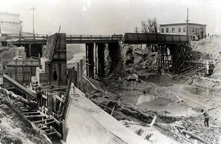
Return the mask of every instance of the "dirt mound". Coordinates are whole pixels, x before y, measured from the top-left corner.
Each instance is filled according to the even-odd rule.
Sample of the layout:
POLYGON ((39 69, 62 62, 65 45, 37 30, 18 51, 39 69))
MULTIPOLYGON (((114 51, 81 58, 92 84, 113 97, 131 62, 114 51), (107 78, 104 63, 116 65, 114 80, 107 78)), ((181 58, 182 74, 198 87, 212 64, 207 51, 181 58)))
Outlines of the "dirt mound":
POLYGON ((199 40, 201 41, 193 41, 191 42, 191 46, 193 49, 193 50, 201 52, 201 53, 212 54, 213 57, 215 58, 220 56, 221 52, 221 37, 215 36, 211 36, 204 39, 199 40))

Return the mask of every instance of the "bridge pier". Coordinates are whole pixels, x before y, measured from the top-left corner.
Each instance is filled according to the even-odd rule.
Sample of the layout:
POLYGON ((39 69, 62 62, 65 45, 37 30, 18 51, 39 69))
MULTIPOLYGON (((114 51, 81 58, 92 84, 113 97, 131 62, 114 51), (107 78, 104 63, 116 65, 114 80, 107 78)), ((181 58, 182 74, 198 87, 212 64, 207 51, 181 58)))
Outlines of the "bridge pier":
POLYGON ((91 78, 94 78, 94 44, 92 43, 86 43, 86 66, 87 76, 91 78))
POLYGON ((114 43, 108 43, 109 57, 110 55, 111 61, 111 62, 109 74, 111 74, 115 69, 116 71, 116 65, 117 67, 122 58, 121 55, 121 50, 120 46, 118 42, 114 43))
POLYGON ((104 56, 105 44, 103 43, 98 43, 97 45, 98 47, 97 51, 98 55, 98 62, 97 66, 98 70, 97 73, 98 77, 103 78, 105 75, 104 69, 105 67, 105 62, 104 64, 105 61, 104 56))
POLYGON ((107 73, 107 75, 112 73, 115 70, 119 63, 121 59, 121 50, 120 46, 118 42, 114 43, 113 42, 107 44, 109 53, 110 61, 109 63, 105 63, 105 52, 106 44, 104 43, 95 43, 97 44, 91 43, 86 43, 86 68, 87 76, 91 78, 95 78, 95 75, 101 78, 103 78, 107 73), (105 72, 105 68, 111 69, 106 73, 105 72))

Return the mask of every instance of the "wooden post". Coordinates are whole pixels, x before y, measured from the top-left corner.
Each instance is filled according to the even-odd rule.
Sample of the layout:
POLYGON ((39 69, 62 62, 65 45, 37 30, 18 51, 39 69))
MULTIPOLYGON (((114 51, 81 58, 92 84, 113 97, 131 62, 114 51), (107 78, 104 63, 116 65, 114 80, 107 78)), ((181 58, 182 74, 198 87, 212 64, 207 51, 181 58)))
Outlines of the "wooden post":
POLYGON ((31 57, 31 53, 32 45, 29 43, 28 56, 29 57, 31 57))
POLYGON ((77 83, 78 85, 77 80, 78 74, 77 76, 77 71, 74 71, 74 83, 77 88, 77 83))
POLYGON ((84 90, 83 77, 84 70, 83 69, 83 59, 81 59, 80 62, 80 84, 81 88, 80 86, 82 92, 84 90))
POLYGON ((88 78, 89 76, 89 59, 88 54, 89 48, 87 47, 89 47, 87 43, 86 45, 86 74, 88 78))
POLYGON ((98 77, 102 77, 100 78, 104 77, 104 70, 105 66, 104 61, 105 61, 104 56, 105 44, 98 44, 98 77))
MULTIPOLYGON (((53 109, 53 98, 52 94, 48 94, 47 97, 47 105, 48 111, 48 115, 52 115, 53 109)), ((56 105, 55 103, 54 105, 56 105)))
POLYGON ((94 45, 95 44, 92 43, 88 44, 89 48, 88 46, 88 51, 89 65, 89 76, 90 78, 94 78, 94 45))
POLYGON ((77 66, 77 86, 79 89, 80 85, 80 65, 78 61, 77 66))
POLYGON ((74 66, 71 70, 72 76, 72 84, 73 82, 76 87, 75 78, 75 68, 74 66))
POLYGON ((15 79, 17 82, 17 58, 15 61, 15 79))
POLYGON ((94 68, 95 68, 94 73, 97 77, 98 74, 98 57, 97 59, 98 53, 98 46, 99 45, 95 44, 94 49, 94 63, 95 61, 94 68))

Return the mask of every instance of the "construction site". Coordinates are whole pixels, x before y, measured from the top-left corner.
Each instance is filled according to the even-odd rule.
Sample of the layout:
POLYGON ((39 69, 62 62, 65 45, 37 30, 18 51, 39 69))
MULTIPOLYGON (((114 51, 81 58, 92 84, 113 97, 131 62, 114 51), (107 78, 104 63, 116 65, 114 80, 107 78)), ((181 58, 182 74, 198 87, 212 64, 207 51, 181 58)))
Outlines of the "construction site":
MULTIPOLYGON (((169 27, 165 23, 159 33, 136 33, 128 32, 121 34, 99 35, 71 35, 60 31, 61 27, 57 33, 45 35, 35 34, 33 28, 33 33, 23 33, 16 28, 22 26, 17 14, 0 13, 9 17, 13 17, 15 28, 12 33, 5 31, 3 24, 7 25, 6 30, 8 30, 7 20, 1 22, 0 51, 0 144, 221 144, 221 98, 221 35, 206 35, 206 25, 191 23, 192 30, 188 25, 188 17, 185 25, 187 34, 164 33, 169 27)), ((184 24, 170 24, 171 27, 184 24)), ((176 30, 181 32, 181 27, 176 30)))

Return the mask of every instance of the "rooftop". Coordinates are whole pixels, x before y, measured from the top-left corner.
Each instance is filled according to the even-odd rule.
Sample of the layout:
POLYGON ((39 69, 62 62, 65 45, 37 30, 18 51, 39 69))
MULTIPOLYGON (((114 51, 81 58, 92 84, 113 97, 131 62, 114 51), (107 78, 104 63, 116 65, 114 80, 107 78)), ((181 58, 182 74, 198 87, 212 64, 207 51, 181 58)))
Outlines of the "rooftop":
MULTIPOLYGON (((186 25, 186 23, 172 23, 170 24, 160 24, 160 26, 165 26, 178 25, 186 25)), ((205 24, 191 23, 187 23, 190 25, 204 26, 207 26, 205 24)))
POLYGON ((4 12, 0 12, 0 15, 13 15, 20 16, 20 14, 12 13, 4 12))

